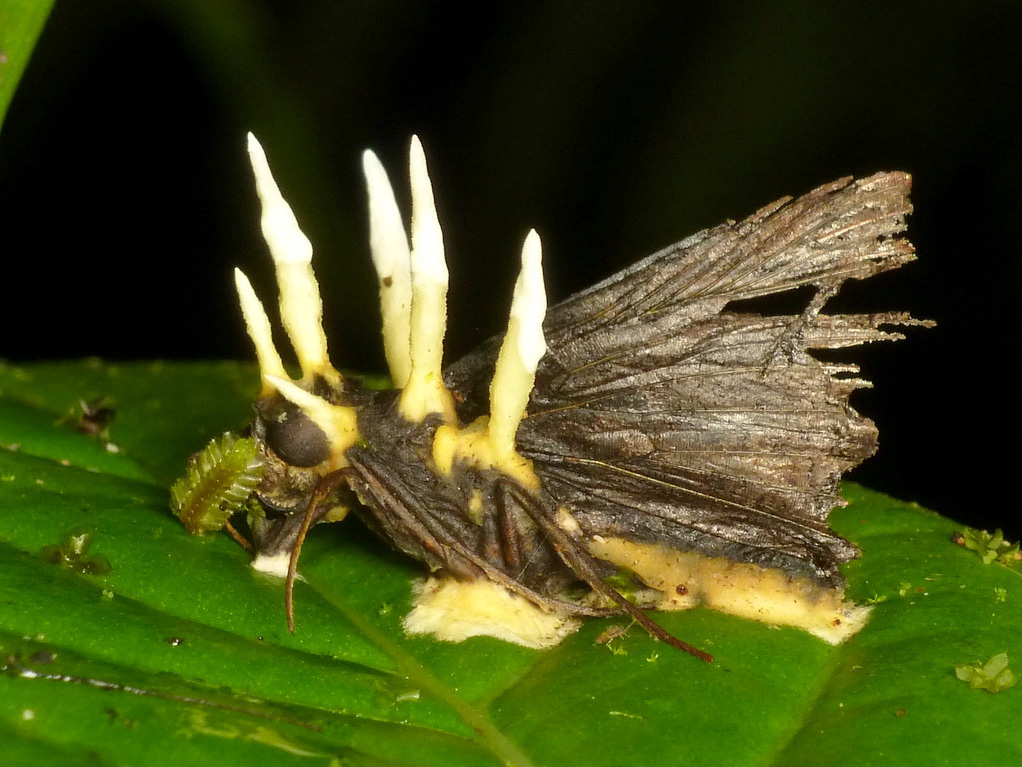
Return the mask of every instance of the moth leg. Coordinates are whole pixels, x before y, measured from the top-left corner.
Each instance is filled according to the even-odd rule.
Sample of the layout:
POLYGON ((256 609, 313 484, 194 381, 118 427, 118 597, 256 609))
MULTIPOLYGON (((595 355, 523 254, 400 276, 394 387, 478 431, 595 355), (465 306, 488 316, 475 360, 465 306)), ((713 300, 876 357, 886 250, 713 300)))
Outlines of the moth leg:
MULTIPOLYGON (((415 537, 444 563, 444 568, 457 576, 458 571, 451 564, 450 553, 457 554, 460 559, 475 566, 481 574, 490 580, 542 607, 559 611, 568 610, 575 615, 604 616, 619 614, 619 611, 577 605, 542 594, 524 585, 469 547, 432 515, 417 516, 412 510, 416 503, 406 497, 406 492, 392 483, 388 483, 376 467, 364 460, 365 456, 353 455, 351 460, 355 489, 364 497, 373 499, 371 506, 374 515, 379 515, 383 509, 405 530, 412 531, 415 537)), ((479 575, 465 575, 463 570, 460 578, 465 579, 479 575)))
POLYGON ((484 497, 481 491, 476 491, 470 501, 470 508, 476 507, 474 514, 478 514, 478 523, 480 527, 480 542, 478 548, 486 560, 497 566, 504 565, 507 556, 504 551, 503 532, 500 519, 501 515, 499 505, 495 505, 496 513, 485 513, 485 506, 484 497))
POLYGON ((523 561, 519 532, 515 522, 513 508, 507 503, 508 495, 504 492, 498 492, 496 505, 498 512, 496 521, 499 534, 500 549, 505 566, 512 572, 519 572, 527 565, 523 561))
POLYGON ((234 540, 247 551, 251 550, 253 546, 251 542, 246 539, 231 523, 228 519, 225 523, 225 528, 232 538, 234 540))
POLYGON ((806 330, 819 314, 827 301, 837 293, 841 285, 830 283, 816 284, 816 291, 801 314, 793 320, 778 336, 764 361, 763 371, 764 375, 778 357, 782 357, 789 366, 794 360, 798 351, 804 346, 803 339, 806 330))
POLYGON ((557 553, 570 568, 598 594, 618 604, 622 611, 639 623, 653 637, 707 662, 714 662, 713 656, 676 638, 655 622, 605 581, 595 567, 593 557, 586 552, 577 541, 555 523, 549 509, 544 507, 541 501, 513 483, 505 483, 509 492, 529 515, 540 529, 548 535, 557 553))
POLYGON ((291 549, 286 581, 285 600, 285 608, 288 631, 293 634, 295 629, 294 617, 293 591, 299 557, 309 528, 330 509, 323 501, 340 485, 348 482, 351 473, 349 469, 340 469, 324 476, 317 484, 302 519, 294 544, 291 549))

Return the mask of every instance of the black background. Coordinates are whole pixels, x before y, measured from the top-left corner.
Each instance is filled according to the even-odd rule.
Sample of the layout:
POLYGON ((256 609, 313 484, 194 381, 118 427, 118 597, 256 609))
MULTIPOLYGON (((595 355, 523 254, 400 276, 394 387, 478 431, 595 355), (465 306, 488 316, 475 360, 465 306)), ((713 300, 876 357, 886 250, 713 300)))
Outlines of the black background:
POLYGON ((59 0, 0 134, 0 251, 4 263, 1 356, 16 360, 76 357, 202 359, 252 357, 234 300, 230 269, 241 264, 271 304, 272 285, 244 148, 245 130, 259 135, 286 195, 315 246, 335 364, 368 371, 382 367, 374 284, 366 242, 360 152, 373 146, 401 190, 408 136, 419 133, 430 161, 452 274, 448 361, 503 327, 523 234, 535 226, 543 237, 548 289, 554 301, 681 237, 844 175, 903 168, 915 176, 911 233, 920 261, 846 290, 835 308, 907 310, 940 323, 936 330, 911 332, 908 341, 861 350, 854 355, 877 388, 856 395, 856 405, 881 427, 881 450, 852 476, 858 481, 970 523, 1022 534, 1015 498, 1018 435, 1016 356, 1022 151, 1019 111, 1022 16, 1018 2, 977 2, 491 3, 467 13, 447 3, 333 2, 59 0))

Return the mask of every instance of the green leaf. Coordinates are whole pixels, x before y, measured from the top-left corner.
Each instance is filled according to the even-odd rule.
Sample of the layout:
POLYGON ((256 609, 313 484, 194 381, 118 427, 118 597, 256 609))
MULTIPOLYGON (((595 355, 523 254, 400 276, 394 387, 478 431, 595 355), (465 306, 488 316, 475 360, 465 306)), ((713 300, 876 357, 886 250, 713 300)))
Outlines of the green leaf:
POLYGON ((244 426, 258 379, 253 366, 228 363, 108 365, 89 362, 0 366, 0 632, 0 739, 6 764, 304 765, 590 765, 987 764, 1022 762, 1020 687, 982 696, 956 678, 956 667, 1003 680, 994 656, 1022 657, 1022 574, 1018 561, 984 563, 951 540, 956 524, 927 511, 852 485, 845 490, 851 504, 833 513, 834 528, 860 545, 864 555, 846 566, 852 598, 875 605, 870 623, 844 646, 832 647, 793 629, 777 629, 700 609, 657 616, 671 633, 713 653, 718 662, 708 665, 657 643, 638 628, 604 633, 622 620, 593 620, 555 649, 537 652, 480 637, 457 645, 403 635, 400 624, 419 565, 391 552, 353 521, 314 529, 305 547, 296 595, 297 632, 285 631, 282 583, 247 567, 247 554, 226 536, 191 537, 169 510, 168 486, 212 436, 244 426), (105 397, 117 410, 108 432, 114 452, 66 417, 80 401, 105 397), (85 557, 104 557, 110 570, 56 566, 44 554, 84 529, 92 535, 85 557))
POLYGON ((9 106, 39 36, 52 7, 53 0, 0 0, 0 128, 1 128, 9 106))

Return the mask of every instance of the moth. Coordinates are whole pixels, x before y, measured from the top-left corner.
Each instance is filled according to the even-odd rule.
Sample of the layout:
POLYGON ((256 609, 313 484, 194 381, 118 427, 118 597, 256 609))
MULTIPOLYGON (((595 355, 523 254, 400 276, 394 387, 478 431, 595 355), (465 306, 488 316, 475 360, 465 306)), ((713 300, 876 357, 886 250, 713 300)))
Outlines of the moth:
POLYGON ((311 526, 353 513, 393 547, 424 563, 430 576, 418 583, 404 629, 454 641, 485 634, 533 647, 549 647, 578 628, 582 616, 626 615, 654 636, 707 661, 712 656, 670 635, 646 614, 649 609, 684 609, 697 604, 770 623, 798 626, 835 644, 859 630, 869 610, 846 600, 840 566, 859 551, 829 528, 827 515, 838 504, 840 476, 876 451, 877 429, 848 404, 851 392, 866 385, 852 364, 823 361, 811 352, 901 338, 898 327, 922 323, 901 312, 828 315, 820 311, 846 280, 867 278, 913 260, 913 248, 903 236, 911 177, 898 171, 835 181, 796 199, 783 198, 747 218, 700 232, 549 308, 543 283, 540 236, 533 230, 525 238, 506 331, 446 368, 442 364, 448 281, 443 239, 422 145, 412 137, 409 166, 412 207, 409 238, 387 174, 371 150, 362 156, 369 197, 370 245, 378 277, 384 349, 394 388, 376 391, 337 371, 328 357, 319 288, 311 266, 312 247, 272 178, 263 149, 249 134, 249 151, 262 208, 261 226, 275 265, 281 319, 302 373, 290 378, 273 341, 270 320, 245 275, 236 270, 237 291, 262 374, 252 427, 261 471, 247 508, 255 568, 287 577, 287 615, 293 631, 292 588, 302 543, 311 526), (810 294, 799 314, 773 315, 742 310, 742 301, 801 289, 810 294))

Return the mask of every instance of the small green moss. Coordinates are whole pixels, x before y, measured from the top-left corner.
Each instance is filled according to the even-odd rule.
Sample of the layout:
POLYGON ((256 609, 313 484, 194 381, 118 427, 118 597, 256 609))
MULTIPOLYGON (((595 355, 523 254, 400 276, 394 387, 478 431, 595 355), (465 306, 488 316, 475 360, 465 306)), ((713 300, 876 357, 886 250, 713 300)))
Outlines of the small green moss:
POLYGON ((1006 565, 1022 558, 1020 551, 1020 544, 1017 542, 1013 544, 1005 540, 1002 529, 996 529, 993 534, 983 530, 964 529, 964 531, 955 533, 953 537, 953 541, 969 550, 976 552, 985 564, 990 564, 996 561, 1006 565))
POLYGON ((993 656, 987 661, 976 661, 971 663, 955 666, 955 674, 958 679, 968 683, 972 689, 981 689, 993 693, 1004 691, 1014 686, 1017 682, 1017 678, 1009 666, 1009 661, 1007 653, 1003 652, 993 656))
POLYGON ((40 551, 40 556, 46 561, 66 569, 83 574, 92 575, 105 575, 111 572, 112 568, 107 558, 102 555, 88 555, 88 550, 91 545, 94 532, 84 528, 76 528, 67 535, 59 545, 47 545, 40 551))

